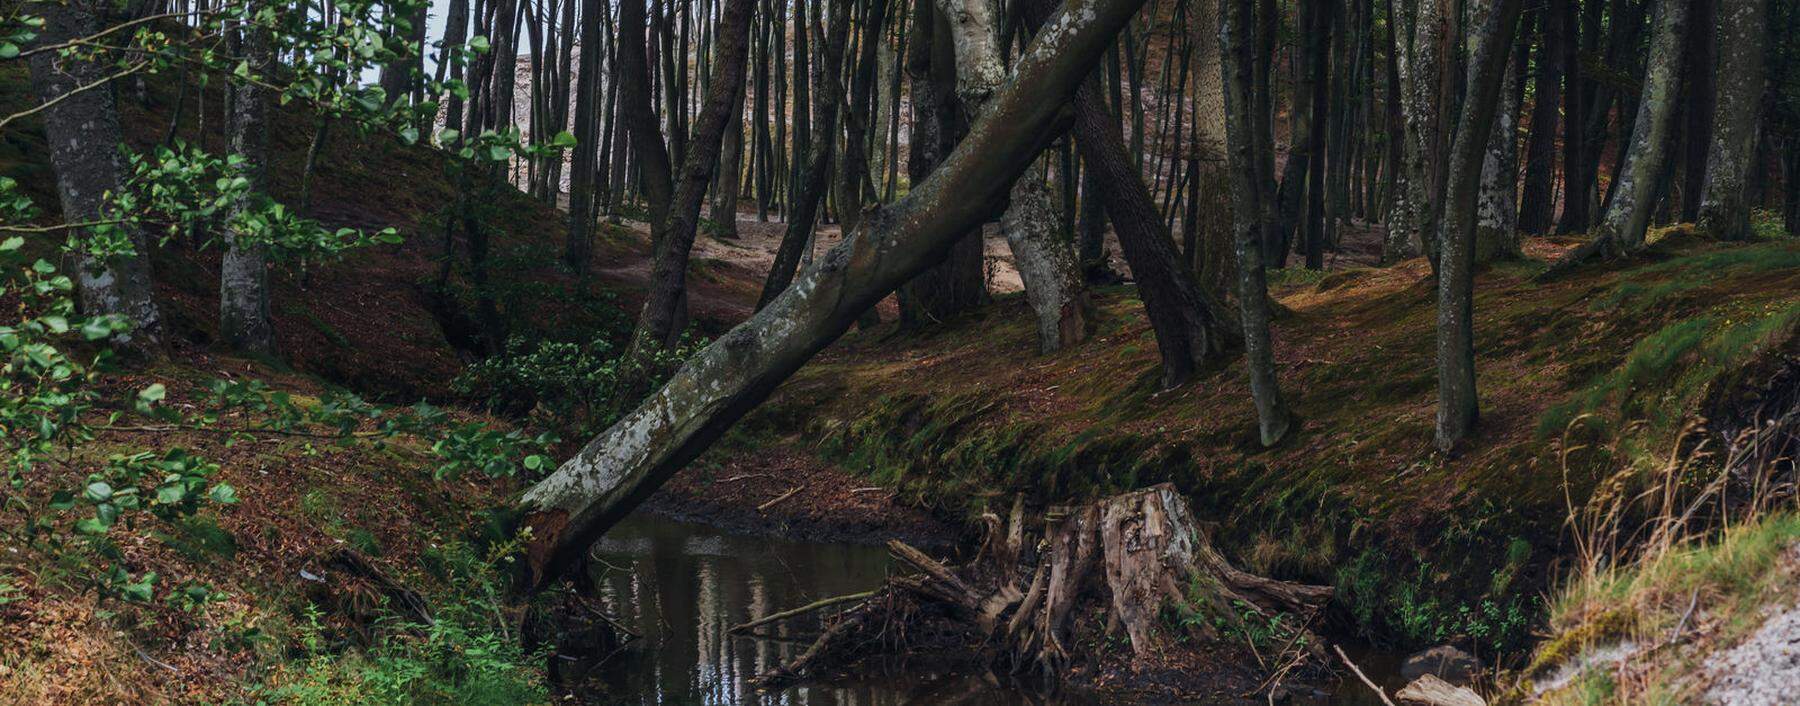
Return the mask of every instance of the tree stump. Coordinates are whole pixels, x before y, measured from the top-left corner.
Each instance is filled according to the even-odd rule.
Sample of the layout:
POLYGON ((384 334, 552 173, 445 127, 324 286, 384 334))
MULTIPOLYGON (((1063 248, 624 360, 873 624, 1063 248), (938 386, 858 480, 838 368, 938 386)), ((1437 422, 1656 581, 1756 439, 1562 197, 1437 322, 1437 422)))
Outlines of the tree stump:
POLYGON ((1282 650, 1305 658, 1322 656, 1322 643, 1306 626, 1333 594, 1331 587, 1303 585, 1251 575, 1230 565, 1211 545, 1185 500, 1167 483, 1070 508, 1050 508, 1040 520, 1026 520, 1019 502, 1006 523, 993 514, 983 517, 988 532, 981 551, 967 564, 954 568, 900 541, 888 542, 895 559, 916 573, 892 577, 864 603, 845 612, 800 658, 757 679, 766 689, 805 679, 828 662, 846 663, 866 650, 871 632, 903 635, 906 622, 922 615, 945 615, 968 631, 970 643, 990 665, 1010 671, 1062 675, 1071 662, 1093 656, 1073 653, 1072 646, 1097 643, 1074 634, 1083 627, 1071 618, 1082 605, 1105 610, 1107 629, 1123 630, 1139 658, 1152 653, 1179 635, 1219 641, 1250 635, 1252 625, 1272 633, 1282 650))

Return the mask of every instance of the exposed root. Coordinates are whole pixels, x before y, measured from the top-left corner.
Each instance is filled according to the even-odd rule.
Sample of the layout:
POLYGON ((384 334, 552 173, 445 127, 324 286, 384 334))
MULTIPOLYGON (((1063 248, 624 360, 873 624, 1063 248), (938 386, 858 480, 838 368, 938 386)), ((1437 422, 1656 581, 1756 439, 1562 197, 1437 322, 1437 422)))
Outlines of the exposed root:
POLYGON ((1059 677, 1075 662, 1094 662, 1097 655, 1079 654, 1077 646, 1104 643, 1076 632, 1103 629, 1089 621, 1074 620, 1078 608, 1105 613, 1106 632, 1124 632, 1137 658, 1149 657, 1179 638, 1232 643, 1241 638, 1255 652, 1255 630, 1280 625, 1274 637, 1284 671, 1297 661, 1323 659, 1322 642, 1305 627, 1333 593, 1332 589, 1273 580, 1238 571, 1214 550, 1174 487, 1164 484, 1072 508, 1051 508, 1039 521, 1027 521, 1022 501, 1016 500, 1007 522, 991 514, 984 516, 987 533, 975 560, 954 568, 900 541, 888 543, 894 558, 913 573, 895 576, 860 605, 845 612, 800 657, 756 681, 767 689, 816 675, 826 664, 845 665, 875 649, 909 649, 956 632, 992 669, 1059 677))

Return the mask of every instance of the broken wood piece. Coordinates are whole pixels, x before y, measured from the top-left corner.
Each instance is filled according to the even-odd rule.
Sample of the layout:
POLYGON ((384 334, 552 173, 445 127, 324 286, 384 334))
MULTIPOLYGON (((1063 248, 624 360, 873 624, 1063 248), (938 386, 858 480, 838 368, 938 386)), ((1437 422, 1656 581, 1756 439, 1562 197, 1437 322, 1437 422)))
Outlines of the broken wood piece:
POLYGON ((758 506, 757 511, 766 511, 770 508, 793 496, 802 490, 803 486, 795 486, 786 492, 758 506))
POLYGON ((1434 675, 1425 674, 1396 692, 1396 696, 1401 703, 1417 706, 1487 706, 1486 702, 1478 693, 1467 687, 1453 685, 1434 675))
POLYGON ((835 605, 868 598, 874 594, 874 590, 861 592, 822 599, 797 608, 776 612, 764 617, 731 627, 728 632, 732 634, 742 634, 764 625, 811 612, 835 605))

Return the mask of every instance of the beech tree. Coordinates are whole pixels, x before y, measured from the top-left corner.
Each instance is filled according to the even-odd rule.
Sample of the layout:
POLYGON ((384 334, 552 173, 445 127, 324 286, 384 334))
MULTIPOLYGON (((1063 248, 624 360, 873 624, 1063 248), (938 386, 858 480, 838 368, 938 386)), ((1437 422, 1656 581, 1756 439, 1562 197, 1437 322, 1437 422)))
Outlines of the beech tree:
MULTIPOLYGON (((121 192, 125 175, 118 148, 122 140, 119 116, 106 68, 96 61, 75 54, 64 56, 53 50, 41 50, 30 57, 31 82, 43 108, 45 129, 65 222, 102 230, 117 241, 103 253, 81 252, 77 280, 82 312, 89 317, 117 313, 132 323, 132 329, 113 338, 118 344, 144 352, 155 352, 162 344, 161 318, 154 299, 146 237, 135 223, 114 223, 108 198, 121 192)), ((38 47, 50 47, 95 34, 102 29, 98 18, 112 6, 104 0, 32 3, 31 11, 44 19, 38 47)))
POLYGON ((1705 178, 1698 222, 1702 229, 1722 240, 1742 240, 1748 238, 1750 205, 1745 199, 1746 181, 1753 159, 1762 101, 1769 32, 1766 0, 1740 0, 1720 3, 1716 21, 1719 57, 1711 137, 1705 165, 1705 178))
MULTIPOLYGON (((267 247, 251 233, 233 232, 225 235, 227 246, 220 263, 220 326, 222 337, 233 348, 244 352, 267 355, 275 352, 274 327, 270 312, 267 247)), ((265 89, 251 81, 233 86, 229 131, 231 149, 244 159, 244 173, 254 189, 267 189, 268 141, 267 115, 269 102, 265 89)), ((245 66, 256 75, 267 72, 272 61, 269 35, 259 27, 247 26, 234 33, 245 66)), ((247 207, 255 192, 245 192, 233 208, 241 210, 247 207)), ((254 11, 262 4, 254 1, 249 7, 254 11)), ((233 219, 233 223, 243 223, 243 219, 233 219)))

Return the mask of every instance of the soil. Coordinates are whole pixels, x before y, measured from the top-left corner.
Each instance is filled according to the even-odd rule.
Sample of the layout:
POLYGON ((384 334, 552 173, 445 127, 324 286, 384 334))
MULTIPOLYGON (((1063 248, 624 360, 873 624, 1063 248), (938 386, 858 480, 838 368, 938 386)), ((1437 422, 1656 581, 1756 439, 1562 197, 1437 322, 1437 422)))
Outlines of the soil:
POLYGON ((899 503, 891 489, 875 486, 807 452, 784 445, 734 451, 721 463, 695 463, 677 474, 641 508, 645 511, 682 521, 704 524, 739 533, 774 535, 810 541, 879 544, 892 538, 918 545, 938 547, 955 545, 966 533, 923 510, 899 503))

